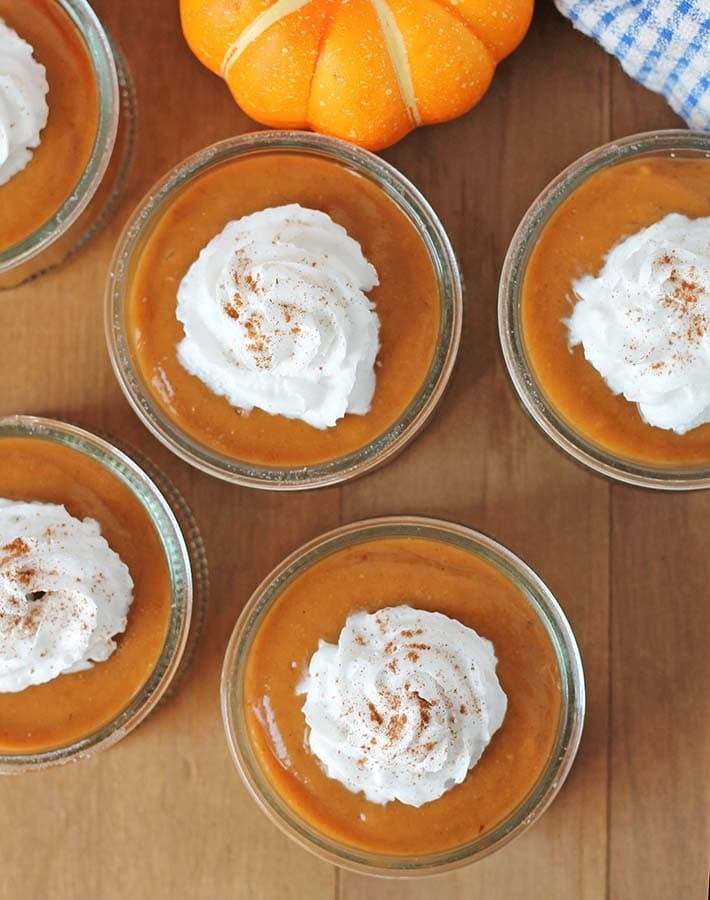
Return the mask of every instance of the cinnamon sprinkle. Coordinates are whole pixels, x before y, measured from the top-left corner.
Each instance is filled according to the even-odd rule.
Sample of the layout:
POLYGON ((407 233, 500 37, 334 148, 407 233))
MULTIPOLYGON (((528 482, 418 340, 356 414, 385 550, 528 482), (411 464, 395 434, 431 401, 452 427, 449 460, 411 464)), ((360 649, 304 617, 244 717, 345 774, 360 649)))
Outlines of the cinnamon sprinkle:
POLYGON ((4 566, 11 561, 29 553, 30 549, 28 545, 22 538, 18 537, 11 542, 5 545, 1 548, 7 555, 0 559, 0 566, 4 566))
POLYGON ((249 339, 248 348, 250 352, 254 355, 256 363, 259 368, 269 368, 273 362, 273 357, 269 350, 270 344, 270 339, 263 329, 263 319, 258 313, 253 313, 244 324, 245 330, 249 339))
MULTIPOLYGON (((659 299, 659 303, 676 326, 672 329, 664 347, 653 348, 664 352, 665 359, 647 362, 647 372, 664 373, 677 364, 683 365, 691 361, 692 357, 688 348, 697 347, 706 337, 710 328, 710 322, 707 312, 700 306, 700 301, 704 291, 694 266, 689 267, 686 277, 682 276, 678 269, 678 259, 675 254, 668 252, 654 259, 654 266, 671 266, 670 274, 666 277, 670 285, 664 296, 659 299), (677 349, 678 342, 683 340, 686 347, 677 349)), ((639 349, 635 343, 629 343, 626 347, 626 362, 632 364, 641 360, 634 360, 633 356, 639 349)), ((639 325, 643 325, 644 317, 640 312, 633 317, 630 310, 629 315, 639 325)))
POLYGON ((402 731, 408 720, 407 719, 406 712, 398 715, 394 715, 390 718, 387 729, 387 736, 390 744, 394 743, 401 735, 402 731))
POLYGON ((370 712, 370 719, 374 722, 379 725, 383 725, 383 718, 376 708, 372 702, 369 702, 368 705, 370 712))
POLYGON ((413 693, 419 705, 420 721, 425 728, 430 722, 431 715, 430 710, 432 703, 424 698, 417 692, 413 693))
POLYGON ((224 309, 228 316, 234 320, 239 320, 241 310, 243 306, 243 302, 238 294, 235 294, 232 300, 224 305, 224 309))
POLYGON ((16 569, 11 575, 18 583, 25 585, 29 585, 36 576, 36 569, 28 569, 16 569))

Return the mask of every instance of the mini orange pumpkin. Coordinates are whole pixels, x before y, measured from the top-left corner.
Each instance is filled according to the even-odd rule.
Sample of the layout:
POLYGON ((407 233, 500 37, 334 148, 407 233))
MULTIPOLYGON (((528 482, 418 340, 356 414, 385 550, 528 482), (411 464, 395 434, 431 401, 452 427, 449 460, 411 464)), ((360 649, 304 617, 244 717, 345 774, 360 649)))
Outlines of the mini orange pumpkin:
POLYGON ((534 0, 180 0, 182 27, 189 46, 204 65, 225 79, 236 101, 251 118, 275 128, 311 128, 373 149, 385 148, 419 125, 441 122, 465 113, 481 99, 490 84, 496 64, 520 43, 529 25, 534 0))

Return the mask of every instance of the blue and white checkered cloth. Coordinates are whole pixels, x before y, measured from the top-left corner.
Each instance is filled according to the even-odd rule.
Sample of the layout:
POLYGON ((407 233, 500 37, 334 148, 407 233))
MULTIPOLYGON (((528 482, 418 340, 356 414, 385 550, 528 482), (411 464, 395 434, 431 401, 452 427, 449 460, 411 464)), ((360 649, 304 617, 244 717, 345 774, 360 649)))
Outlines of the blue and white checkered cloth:
POLYGON ((710 130, 710 0, 628 0, 621 2, 610 0, 556 0, 557 7, 581 31, 597 40, 606 51, 617 57, 628 74, 646 87, 665 96, 670 105, 693 129, 710 130))

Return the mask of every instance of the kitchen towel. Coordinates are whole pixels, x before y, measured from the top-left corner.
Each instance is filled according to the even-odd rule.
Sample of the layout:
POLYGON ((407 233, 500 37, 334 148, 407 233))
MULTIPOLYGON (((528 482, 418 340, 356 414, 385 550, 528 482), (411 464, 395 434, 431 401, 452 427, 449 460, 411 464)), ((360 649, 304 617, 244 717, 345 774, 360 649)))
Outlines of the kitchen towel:
POLYGON ((594 38, 605 50, 618 58, 625 71, 633 78, 648 88, 665 96, 669 104, 693 129, 710 130, 710 0, 627 0, 623 3, 606 0, 555 0, 557 8, 570 19, 575 28, 594 38))

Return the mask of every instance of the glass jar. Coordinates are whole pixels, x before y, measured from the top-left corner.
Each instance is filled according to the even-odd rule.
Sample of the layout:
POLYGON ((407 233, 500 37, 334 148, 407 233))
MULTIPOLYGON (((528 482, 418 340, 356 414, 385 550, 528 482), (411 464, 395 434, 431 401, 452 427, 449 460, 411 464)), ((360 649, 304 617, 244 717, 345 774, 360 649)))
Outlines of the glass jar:
POLYGON ((274 490, 295 490, 339 483, 379 467, 407 445, 428 421, 443 393, 453 368, 460 339, 463 289, 457 261, 441 223, 422 195, 393 167, 371 153, 329 137, 303 132, 268 131, 240 136, 214 144, 183 161, 160 180, 138 206, 120 238, 114 254, 107 287, 105 325, 110 357, 122 390, 143 423, 165 445, 184 460, 207 473, 238 484, 274 490), (227 456, 194 439, 165 413, 145 384, 129 340, 128 303, 132 275, 153 227, 183 188, 226 161, 258 154, 295 153, 335 162, 373 182, 392 200, 414 225, 426 247, 436 275, 441 310, 437 343, 431 366, 419 390, 399 418, 381 434, 360 449, 345 456, 308 466, 274 467, 254 464, 227 456))
POLYGON ((170 584, 170 611, 164 644, 154 667, 144 684, 125 708, 121 710, 103 727, 69 744, 37 752, 0 752, 0 774, 14 774, 89 757, 113 745, 139 725, 174 686, 189 662, 199 634, 207 591, 207 571, 203 545, 192 514, 177 490, 149 464, 150 475, 128 455, 102 438, 69 424, 31 416, 10 416, 0 419, 0 442, 7 438, 27 438, 68 448, 97 463, 134 495, 156 532, 165 555, 170 584), (157 475, 158 486, 152 475, 157 475))
MULTIPOLYGON (((133 149, 135 125, 135 96, 130 76, 122 55, 100 22, 87 0, 48 0, 56 9, 56 15, 67 18, 76 30, 84 46, 93 73, 98 102, 98 117, 92 151, 80 180, 55 213, 19 242, 0 249, 0 291, 15 287, 44 273, 60 264, 69 256, 83 247, 100 228, 113 210, 125 182, 133 149)), ((51 84, 48 102, 51 116, 51 84)))
POLYGON ((406 516, 374 519, 343 526, 313 540, 289 556, 266 577, 247 603, 235 627, 227 649, 222 672, 222 713, 230 750, 239 773, 254 799, 275 825, 303 847, 330 863, 370 874, 410 877, 437 873, 470 863, 495 851, 527 829, 551 803, 568 774, 579 746, 585 710, 585 687, 581 660, 573 633, 558 603, 540 578, 512 552, 490 538, 458 524, 426 518, 406 516), (245 713, 245 676, 252 645, 265 616, 287 587, 303 573, 333 553, 375 540, 404 537, 421 538, 458 548, 492 566, 519 590, 529 605, 531 615, 541 623, 551 643, 558 667, 561 707, 558 728, 543 770, 528 793, 509 815, 465 845, 450 850, 419 857, 378 854, 345 845, 314 826, 280 796, 260 764, 251 741, 245 713))
POLYGON ((615 480, 644 487, 672 490, 690 490, 710 487, 710 469, 706 466, 657 466, 618 455, 597 444, 567 421, 548 398, 531 362, 526 348, 521 319, 522 292, 528 260, 542 231, 564 202, 588 179, 596 173, 626 161, 663 156, 708 159, 710 164, 710 134, 681 130, 667 130, 634 135, 606 144, 588 153, 570 165, 545 188, 528 209, 514 234, 505 259, 500 280, 498 311, 500 341, 508 373, 524 409, 550 439, 573 458, 594 470, 615 480))

